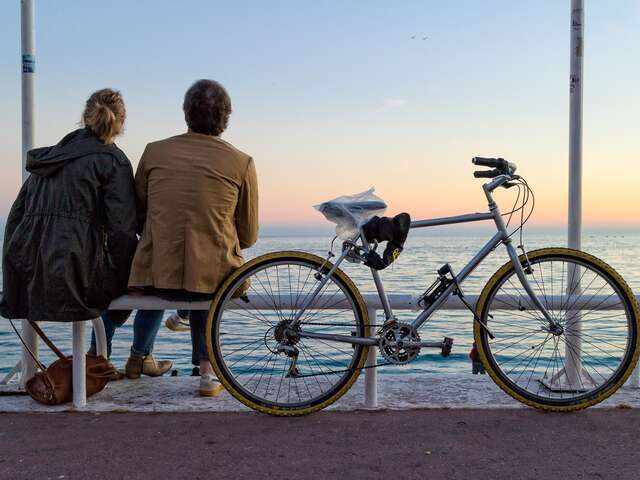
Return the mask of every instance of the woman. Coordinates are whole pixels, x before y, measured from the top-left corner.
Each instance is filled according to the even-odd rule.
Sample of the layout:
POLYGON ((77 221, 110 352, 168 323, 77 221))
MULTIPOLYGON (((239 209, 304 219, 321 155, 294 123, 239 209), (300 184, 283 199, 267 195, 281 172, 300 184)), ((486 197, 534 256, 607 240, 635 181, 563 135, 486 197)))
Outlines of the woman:
POLYGON ((113 142, 123 131, 126 114, 123 98, 117 90, 103 89, 92 94, 87 101, 82 118, 83 127, 68 134, 56 146, 34 149, 28 153, 26 168, 31 174, 21 189, 8 217, 4 238, 3 259, 4 294, 0 304, 0 314, 7 318, 25 318, 36 321, 78 321, 96 318, 106 311, 111 300, 125 292, 131 263, 137 243, 137 228, 135 194, 132 166, 126 156, 113 142))

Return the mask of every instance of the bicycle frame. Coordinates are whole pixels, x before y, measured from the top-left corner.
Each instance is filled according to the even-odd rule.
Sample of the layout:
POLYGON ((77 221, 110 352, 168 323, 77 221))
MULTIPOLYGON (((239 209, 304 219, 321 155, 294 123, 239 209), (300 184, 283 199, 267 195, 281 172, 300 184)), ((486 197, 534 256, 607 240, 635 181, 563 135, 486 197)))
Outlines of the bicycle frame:
MULTIPOLYGON (((551 327, 555 322, 537 297, 530 285, 525 272, 519 260, 517 252, 510 238, 499 208, 493 198, 492 192, 514 177, 507 175, 500 175, 482 186, 489 204, 489 212, 467 214, 455 216, 413 221, 410 229, 492 220, 496 223, 497 232, 463 268, 454 277, 454 281, 448 285, 442 294, 427 308, 421 312, 411 323, 416 330, 431 317, 434 312, 443 304, 486 257, 500 244, 504 244, 517 276, 535 307, 539 309, 551 327)), ((377 345, 378 341, 377 337, 359 337, 309 332, 300 332, 301 337, 322 339, 332 341, 373 346, 377 345)), ((344 249, 334 264, 296 315, 293 324, 297 324, 306 308, 311 304, 335 271, 346 258, 351 249, 344 249)), ((395 319, 378 270, 371 268, 372 277, 382 304, 385 315, 387 321, 395 319)), ((352 241, 361 240, 364 251, 369 251, 370 248, 362 230, 352 241)))

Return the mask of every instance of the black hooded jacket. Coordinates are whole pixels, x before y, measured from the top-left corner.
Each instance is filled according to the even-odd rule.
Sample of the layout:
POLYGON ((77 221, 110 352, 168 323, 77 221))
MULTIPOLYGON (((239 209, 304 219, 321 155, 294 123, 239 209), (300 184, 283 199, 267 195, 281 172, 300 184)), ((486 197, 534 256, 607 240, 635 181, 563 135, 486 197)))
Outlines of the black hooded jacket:
POLYGON ((125 292, 131 263, 137 243, 137 227, 134 182, 131 164, 124 153, 113 144, 105 145, 87 129, 79 129, 67 135, 56 146, 34 149, 28 153, 27 169, 30 173, 11 209, 6 225, 3 250, 3 297, 0 303, 0 314, 6 318, 26 318, 36 321, 74 321, 95 318, 105 311, 111 300, 125 292))

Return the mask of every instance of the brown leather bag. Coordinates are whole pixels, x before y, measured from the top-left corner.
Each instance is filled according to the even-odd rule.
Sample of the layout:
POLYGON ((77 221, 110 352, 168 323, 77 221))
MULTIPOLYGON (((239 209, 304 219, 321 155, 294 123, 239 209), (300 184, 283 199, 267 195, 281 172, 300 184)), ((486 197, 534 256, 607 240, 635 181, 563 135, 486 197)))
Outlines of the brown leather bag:
MULTIPOLYGON (((35 322, 30 321, 31 326, 42 339, 59 358, 47 368, 27 349, 41 370, 26 382, 26 391, 32 398, 40 403, 48 405, 55 405, 70 402, 73 398, 72 365, 72 357, 67 357, 56 347, 35 322)), ((103 390, 110 379, 117 375, 117 371, 108 360, 101 356, 86 353, 86 393, 89 397, 103 390)))

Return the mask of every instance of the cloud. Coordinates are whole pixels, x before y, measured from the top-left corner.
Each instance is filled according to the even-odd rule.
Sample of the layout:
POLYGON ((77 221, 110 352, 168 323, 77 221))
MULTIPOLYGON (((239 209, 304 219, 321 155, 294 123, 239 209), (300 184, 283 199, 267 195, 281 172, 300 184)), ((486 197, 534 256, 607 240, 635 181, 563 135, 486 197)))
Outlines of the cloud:
POLYGON ((383 104, 384 108, 387 109, 391 109, 400 108, 406 105, 407 104, 407 100, 403 99, 387 98, 389 99, 384 99, 383 104))

